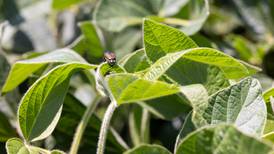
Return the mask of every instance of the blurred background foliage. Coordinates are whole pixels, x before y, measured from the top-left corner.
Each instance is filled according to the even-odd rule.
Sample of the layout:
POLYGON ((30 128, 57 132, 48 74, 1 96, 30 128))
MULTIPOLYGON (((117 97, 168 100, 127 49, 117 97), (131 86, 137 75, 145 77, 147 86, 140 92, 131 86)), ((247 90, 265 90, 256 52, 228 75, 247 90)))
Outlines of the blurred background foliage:
MULTIPOLYGON (((58 48, 68 47, 79 53, 90 63, 98 63, 102 62, 103 51, 108 50, 114 51, 119 59, 128 54, 142 47, 141 25, 143 16, 176 27, 192 37, 199 46, 216 48, 232 56, 262 68, 262 72, 256 75, 265 90, 273 86, 274 72, 274 0, 212 0, 208 2, 203 0, 153 0, 149 1, 133 0, 112 1, 108 0, 71 0, 0 0, 0 89, 2 87, 10 67, 16 60, 34 57, 58 48)), ((50 149, 57 148, 66 151, 71 142, 75 128, 85 109, 86 105, 93 101, 94 88, 88 85, 93 82, 92 77, 88 78, 80 72, 72 78, 69 94, 66 98, 62 116, 56 130, 46 141, 34 143, 42 147, 50 149)), ((0 98, 0 153, 5 153, 4 145, 7 138, 18 136, 16 125, 16 115, 18 103, 26 90, 38 77, 48 71, 52 66, 48 65, 34 74, 13 91, 0 98)), ((117 131, 130 146, 140 144, 139 140, 134 138, 128 127, 136 127, 143 113, 139 106, 134 105, 120 107, 115 113, 112 123, 113 129, 109 135, 107 143, 107 151, 114 153, 119 153, 128 147, 118 142, 117 131)), ((161 144, 172 150, 177 135, 186 115, 164 119, 152 115, 150 126, 150 139, 143 139, 141 141, 161 144)), ((79 153, 85 153, 95 150, 100 126, 100 122, 109 100, 103 100, 92 118, 85 134, 84 140, 79 153)))

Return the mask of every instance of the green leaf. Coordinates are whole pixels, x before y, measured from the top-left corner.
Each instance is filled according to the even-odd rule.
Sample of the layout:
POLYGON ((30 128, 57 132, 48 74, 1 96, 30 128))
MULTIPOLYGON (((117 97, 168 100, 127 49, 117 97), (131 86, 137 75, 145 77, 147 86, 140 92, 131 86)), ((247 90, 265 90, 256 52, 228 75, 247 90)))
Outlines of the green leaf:
POLYGON ((143 144, 145 145, 141 145, 125 152, 123 153, 126 154, 171 154, 171 152, 170 152, 165 148, 159 145, 153 145, 143 144))
POLYGON ((158 11, 154 9, 154 6, 157 6, 158 3, 161 3, 161 0, 151 1, 128 0, 127 1, 113 0, 112 0, 101 0, 96 8, 94 17, 97 24, 106 30, 110 31, 114 31, 117 32, 122 30, 128 26, 137 25, 142 23, 142 18, 148 16, 152 14, 156 14, 158 11))
MULTIPOLYGON (((86 109, 86 107, 77 99, 72 95, 68 94, 65 99, 63 107, 62 115, 54 132, 53 131, 53 135, 56 141, 56 148, 66 150, 70 148, 72 140, 74 136, 74 133, 86 109)), ((101 121, 94 113, 89 120, 89 122, 83 136, 84 136, 82 140, 81 145, 79 148, 79 153, 96 153, 96 149, 101 123, 101 121)), ((106 141, 106 153, 120 154, 127 149, 127 146, 117 132, 111 127, 106 141)))
POLYGON ((233 126, 227 125, 217 125, 213 127, 205 127, 194 132, 189 135, 182 141, 177 150, 175 154, 199 154, 220 153, 227 154, 231 153, 246 154, 267 154, 273 150, 271 145, 269 145, 255 138, 246 135, 237 129, 233 126))
MULTIPOLYGON (((145 20, 143 30, 144 28, 144 41, 146 54, 151 61, 155 62, 165 55, 169 53, 176 54, 176 52, 183 51, 188 49, 197 48, 198 46, 188 37, 182 32, 174 28, 148 20, 145 20)), ((185 85, 201 83, 206 86, 210 94, 211 94, 223 88, 228 87, 229 83, 224 74, 218 67, 212 66, 184 58, 179 59, 172 67, 168 69, 166 73, 173 81, 178 83, 181 85, 185 85)), ((164 66, 164 64, 157 70, 162 70, 161 67, 169 68, 164 66)), ((175 57, 175 61, 178 57, 175 57)))
POLYGON ((81 30, 82 34, 82 36, 71 45, 71 48, 77 52, 82 55, 83 55, 84 53, 91 62, 92 58, 101 58, 103 55, 104 48, 98 35, 95 25, 91 22, 85 21, 87 22, 83 22, 79 23, 79 26, 81 30))
MULTIPOLYGON (((255 79, 250 78, 246 78, 238 83, 222 90, 209 97, 207 101, 202 101, 197 104, 193 104, 194 111, 193 112, 193 122, 197 127, 201 127, 210 124, 212 125, 222 123, 227 123, 234 124, 241 130, 245 133, 255 135, 261 136, 265 125, 267 114, 266 107, 262 97, 262 90, 259 82, 255 79)), ((207 100, 206 98, 202 100, 207 100)))
POLYGON ((57 123, 61 113, 62 108, 62 104, 68 88, 69 84, 69 79, 73 72, 82 69, 93 69, 97 66, 88 64, 80 63, 70 63, 62 65, 56 67, 42 77, 33 84, 23 97, 19 106, 18 115, 19 123, 21 131, 25 139, 29 141, 39 140, 44 138, 51 134, 57 123))
POLYGON ((70 49, 60 49, 38 57, 31 59, 24 60, 18 61, 12 66, 5 84, 2 90, 2 94, 12 90, 21 83, 30 75, 49 63, 60 63, 75 62, 79 62, 86 63, 84 59, 70 49))
POLYGON ((154 80, 158 78, 163 75, 166 71, 174 65, 177 61, 186 59, 215 66, 219 67, 225 74, 228 78, 232 79, 244 77, 249 75, 249 73, 245 66, 243 65, 235 59, 221 52, 214 49, 206 48, 192 48, 194 49, 190 49, 178 52, 165 54, 165 56, 161 58, 153 64, 144 76, 144 78, 154 80))
POLYGON ((144 49, 142 49, 135 51, 135 52, 128 55, 123 59, 122 59, 120 63, 127 72, 132 73, 136 72, 141 71, 149 67, 150 66, 149 61, 145 53, 144 49))
POLYGON ((6 149, 8 154, 30 154, 30 152, 25 146, 22 140, 18 138, 13 138, 9 139, 6 143, 6 149))
POLYGON ((158 60, 161 57, 167 54, 167 53, 180 51, 184 50, 198 47, 195 42, 188 37, 182 32, 174 28, 155 22, 151 20, 145 19, 143 24, 144 38, 144 44, 146 53, 149 59, 154 62, 158 60))
POLYGON ((1 112, 0 113, 0 142, 4 142, 8 140, 9 138, 16 137, 16 132, 12 127, 7 117, 1 112))
POLYGON ((58 10, 62 10, 67 8, 71 6, 84 1, 85 0, 52 0, 52 8, 58 10))
POLYGON ((179 87, 174 85, 159 81, 153 81, 143 79, 138 77, 138 76, 131 74, 115 74, 107 77, 106 79, 108 86, 110 92, 112 96, 116 101, 118 105, 122 104, 127 103, 142 101, 160 97, 169 95, 174 94, 179 92, 179 87))

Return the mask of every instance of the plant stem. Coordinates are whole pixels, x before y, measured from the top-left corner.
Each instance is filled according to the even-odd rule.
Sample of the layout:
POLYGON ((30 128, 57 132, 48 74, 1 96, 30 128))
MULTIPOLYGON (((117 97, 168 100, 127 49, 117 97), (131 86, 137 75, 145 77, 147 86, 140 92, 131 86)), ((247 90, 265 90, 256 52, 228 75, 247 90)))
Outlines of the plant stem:
POLYGON ((102 122, 100 132, 97 148, 97 154, 103 154, 104 152, 105 144, 107 136, 108 129, 110 124, 111 118, 116 108, 116 104, 113 100, 108 107, 105 113, 104 118, 102 122))
POLYGON ((94 111, 100 101, 101 97, 100 95, 97 95, 94 99, 92 103, 89 105, 84 114, 82 118, 82 119, 78 125, 77 129, 75 133, 74 137, 70 151, 70 154, 77 154, 77 153, 80 143, 81 140, 86 127, 89 121, 90 117, 94 111))

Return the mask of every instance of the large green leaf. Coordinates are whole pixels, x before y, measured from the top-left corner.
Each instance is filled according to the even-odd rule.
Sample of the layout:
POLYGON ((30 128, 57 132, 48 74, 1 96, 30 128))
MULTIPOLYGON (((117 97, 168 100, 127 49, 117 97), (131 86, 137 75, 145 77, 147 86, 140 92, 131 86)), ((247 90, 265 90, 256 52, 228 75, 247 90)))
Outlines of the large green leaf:
MULTIPOLYGON (((74 134, 78 124, 82 117, 86 109, 86 107, 77 99, 73 95, 69 94, 65 97, 62 114, 54 132, 53 131, 53 135, 56 141, 56 148, 66 150, 70 148, 74 134)), ((101 124, 101 120, 97 116, 93 114, 89 120, 88 124, 83 136, 79 150, 79 153, 83 154, 96 153, 97 142, 99 134, 101 124)), ((106 142, 106 153, 120 154, 128 148, 124 143, 122 139, 119 135, 115 130, 111 128, 108 135, 106 142)))
MULTIPOLYGON (((192 40, 183 33, 175 28, 169 27, 165 25, 154 22, 150 20, 145 20, 143 30, 144 28, 144 42, 146 54, 151 61, 155 62, 167 54, 182 51, 189 49, 199 47, 192 40)), ((181 58, 167 70, 166 74, 174 81, 181 85, 185 85, 194 84, 200 83, 206 86, 210 94, 228 86, 229 84, 228 80, 226 79, 225 75, 220 68, 191 60, 185 58, 181 58)), ((162 71, 161 67, 165 68, 164 63, 157 69, 162 71)))
POLYGON ((125 152, 123 153, 126 154, 171 154, 171 152, 170 152, 165 148, 163 146, 157 145, 153 145, 143 144, 145 145, 141 145, 125 152))
POLYGON ((230 154, 259 154, 257 153, 263 154, 267 154, 273 150, 271 145, 269 145, 255 138, 246 135, 237 129, 233 126, 227 125, 217 125, 213 127, 206 127, 198 130, 192 133, 185 138, 180 144, 175 154, 207 154, 211 153, 230 154))
POLYGON ((144 78, 154 80, 160 77, 161 76, 178 61, 181 60, 185 60, 185 59, 207 64, 219 67, 225 74, 227 77, 233 79, 243 77, 249 75, 247 68, 235 59, 225 54, 214 49, 206 48, 192 48, 194 49, 190 49, 178 52, 173 53, 169 53, 155 62, 150 68, 144 76, 144 78))
MULTIPOLYGON (((145 101, 146 102, 138 102, 138 104, 145 108, 159 118, 163 119, 170 120, 177 116, 181 114, 186 113, 191 110, 190 106, 186 104, 184 100, 182 99, 180 95, 176 94, 166 96, 145 101)), ((121 60, 121 64, 126 70, 128 72, 132 73, 136 72, 140 73, 144 73, 146 68, 150 67, 149 61, 143 49, 141 49, 129 55, 125 56, 125 58, 121 60)))
POLYGON ((109 90, 112 96, 116 101, 118 105, 125 103, 128 103, 142 101, 156 98, 169 95, 174 94, 179 92, 179 88, 178 86, 159 81, 152 81, 141 78, 136 75, 132 74, 113 74, 115 75, 110 75, 106 78, 109 90))
POLYGON ((101 0, 98 5, 94 14, 95 14, 95 20, 99 26, 100 26, 107 30, 112 31, 120 31, 126 27, 138 24, 140 25, 142 22, 142 18, 148 16, 152 14, 156 14, 158 11, 158 9, 154 7, 158 5, 157 4, 161 3, 161 0, 148 1, 132 0, 123 1, 117 0, 101 0))
POLYGON ((4 142, 8 140, 9 138, 16 137, 16 132, 14 128, 13 129, 9 121, 6 116, 2 113, 0 111, 0 142, 4 142))
POLYGON ((97 66, 81 63, 70 63, 62 65, 56 67, 49 72, 34 83, 26 93, 22 99, 19 107, 18 114, 18 118, 21 131, 25 139, 29 141, 38 140, 42 139, 46 137, 51 134, 57 123, 61 113, 62 108, 62 104, 68 88, 69 84, 69 79, 73 72, 82 69, 93 69, 97 66))
POLYGON ((60 49, 38 57, 31 59, 24 60, 18 61, 13 65, 11 69, 5 84, 2 90, 3 93, 7 92, 12 90, 22 82, 30 75, 44 66, 49 63, 58 63, 77 62, 81 62, 86 63, 84 59, 82 58, 76 53, 71 50, 67 49, 60 49))
MULTIPOLYGON (((239 129, 248 134, 258 135, 262 135, 266 120, 267 116, 266 106, 263 99, 262 94, 262 90, 259 82, 255 79, 250 78, 246 78, 240 82, 227 88, 220 91, 209 97, 208 101, 200 101, 202 102, 193 105, 194 110, 193 113, 193 121, 196 126, 199 127, 210 124, 212 125, 222 123, 231 123, 236 125, 239 129)), ((205 97, 200 100, 207 100, 205 97)))
POLYGON ((155 22, 151 20, 145 19, 143 24, 144 38, 144 44, 146 53, 149 59, 154 62, 160 58, 161 57, 167 54, 167 53, 180 51, 184 50, 198 47, 195 42, 188 37, 182 32, 174 28, 155 22))

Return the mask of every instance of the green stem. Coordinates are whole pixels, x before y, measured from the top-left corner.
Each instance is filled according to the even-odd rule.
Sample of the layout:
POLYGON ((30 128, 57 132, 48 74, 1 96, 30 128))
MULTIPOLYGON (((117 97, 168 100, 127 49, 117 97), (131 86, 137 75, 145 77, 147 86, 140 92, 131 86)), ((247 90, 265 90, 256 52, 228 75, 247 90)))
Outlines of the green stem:
POLYGON ((97 148, 97 154, 104 154, 105 144, 107 136, 107 134, 110 123, 112 116, 116 108, 116 104, 113 100, 108 107, 105 113, 104 118, 102 122, 100 131, 98 143, 97 148))
POLYGON ((82 119, 78 125, 77 129, 75 133, 74 137, 70 151, 70 154, 77 154, 77 153, 80 143, 81 140, 86 127, 92 114, 97 106, 101 99, 101 96, 99 95, 97 95, 94 99, 92 103, 89 105, 84 114, 82 118, 82 119))

